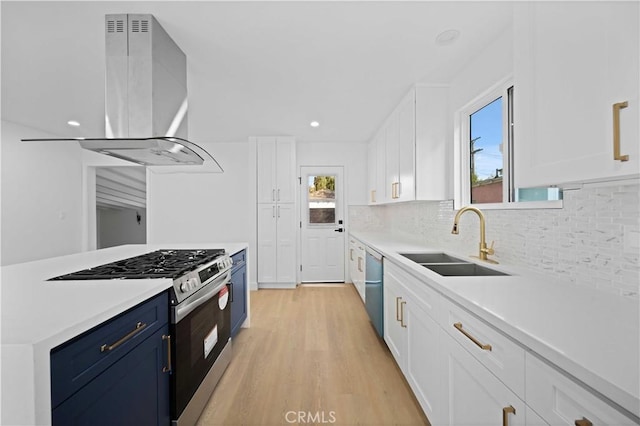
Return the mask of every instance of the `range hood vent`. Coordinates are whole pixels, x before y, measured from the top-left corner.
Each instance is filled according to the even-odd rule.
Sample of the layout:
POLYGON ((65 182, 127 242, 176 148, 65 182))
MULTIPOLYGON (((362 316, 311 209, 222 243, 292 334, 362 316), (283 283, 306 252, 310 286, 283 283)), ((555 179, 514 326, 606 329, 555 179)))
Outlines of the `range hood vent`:
MULTIPOLYGON (((161 173, 182 172, 223 172, 221 166, 205 149, 187 139, 187 85, 186 56, 151 14, 111 14, 105 16, 106 65, 105 104, 105 138, 46 139, 60 141, 78 141, 83 148, 150 167, 152 171, 161 173)), ((23 139, 23 141, 43 141, 44 139, 23 139)))

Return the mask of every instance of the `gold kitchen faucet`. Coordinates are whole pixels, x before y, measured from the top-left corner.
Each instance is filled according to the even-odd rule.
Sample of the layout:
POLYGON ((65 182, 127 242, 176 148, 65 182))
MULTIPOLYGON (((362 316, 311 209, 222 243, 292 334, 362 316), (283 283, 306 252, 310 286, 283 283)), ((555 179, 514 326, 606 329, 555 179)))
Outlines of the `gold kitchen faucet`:
POLYGON ((494 264, 498 264, 497 261, 488 258, 488 255, 493 255, 495 252, 493 248, 494 241, 492 241, 491 247, 487 247, 485 233, 485 217, 481 210, 475 207, 467 206, 460 209, 455 216, 453 227, 451 233, 456 235, 459 234, 458 227, 458 223, 461 215, 467 211, 473 211, 478 215, 480 223, 480 232, 479 255, 471 257, 476 257, 483 261, 494 264))

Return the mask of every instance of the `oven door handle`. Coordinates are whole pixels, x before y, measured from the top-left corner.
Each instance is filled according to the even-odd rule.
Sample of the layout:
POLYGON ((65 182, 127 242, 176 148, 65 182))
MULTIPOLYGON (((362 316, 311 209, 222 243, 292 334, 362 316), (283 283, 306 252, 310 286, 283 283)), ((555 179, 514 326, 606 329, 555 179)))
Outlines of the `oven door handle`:
POLYGON ((198 297, 193 300, 189 300, 189 299, 176 307, 175 314, 174 323, 177 323, 198 307, 206 302, 216 295, 230 280, 230 270, 225 275, 220 277, 213 282, 208 284, 205 288, 197 293, 198 297))

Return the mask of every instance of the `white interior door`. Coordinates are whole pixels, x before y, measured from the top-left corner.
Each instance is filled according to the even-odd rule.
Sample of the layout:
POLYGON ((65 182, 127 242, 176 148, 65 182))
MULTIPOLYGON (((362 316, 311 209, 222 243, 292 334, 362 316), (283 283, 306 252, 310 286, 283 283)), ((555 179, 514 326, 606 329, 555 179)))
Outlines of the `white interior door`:
POLYGON ((343 167, 339 166, 323 167, 313 167, 301 166, 301 263, 300 282, 345 282, 345 260, 344 249, 345 242, 344 211, 344 190, 343 167))

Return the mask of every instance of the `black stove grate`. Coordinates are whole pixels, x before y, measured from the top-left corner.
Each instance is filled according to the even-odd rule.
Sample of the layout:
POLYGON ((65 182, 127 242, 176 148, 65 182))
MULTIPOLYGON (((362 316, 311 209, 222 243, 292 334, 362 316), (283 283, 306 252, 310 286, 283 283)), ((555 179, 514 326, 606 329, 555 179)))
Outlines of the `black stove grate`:
POLYGON ((226 253, 224 249, 190 250, 160 250, 98 266, 52 278, 48 281, 73 280, 127 279, 177 278, 226 253))

